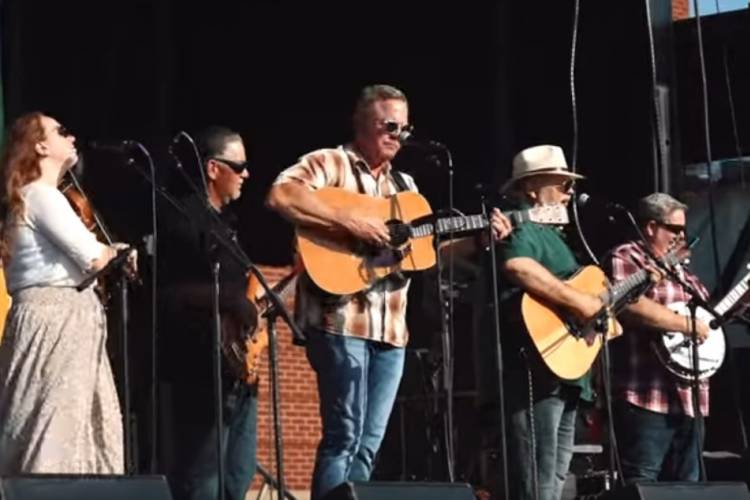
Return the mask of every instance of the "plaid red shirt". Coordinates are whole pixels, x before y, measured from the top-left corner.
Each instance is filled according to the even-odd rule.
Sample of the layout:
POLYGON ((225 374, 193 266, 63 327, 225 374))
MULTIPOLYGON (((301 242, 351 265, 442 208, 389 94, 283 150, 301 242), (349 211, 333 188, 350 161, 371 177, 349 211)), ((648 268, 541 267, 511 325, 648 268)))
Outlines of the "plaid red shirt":
MULTIPOLYGON (((652 344, 658 333, 650 330, 626 327, 623 336, 611 344, 612 353, 613 397, 625 400, 634 405, 657 413, 694 415, 690 383, 683 381, 672 374, 662 365, 654 351, 652 344)), ((608 259, 609 273, 615 283, 642 269, 650 259, 640 245, 634 242, 630 242, 617 247, 608 259)), ((665 305, 677 302, 688 302, 690 297, 686 290, 671 278, 667 277, 651 287, 644 296, 660 304, 665 305)), ((707 291, 696 276, 680 266, 678 270, 682 279, 701 293, 704 299, 708 297, 707 291)), ((708 415, 708 381, 701 381, 699 396, 701 414, 708 415)))
MULTIPOLYGON (((370 289, 352 295, 338 296, 325 293, 318 289, 304 272, 298 281, 295 309, 295 317, 301 329, 316 328, 330 333, 362 338, 402 347, 407 344, 408 336, 406 321, 406 309, 409 280, 400 273, 396 273, 375 283, 370 289)), ((386 197, 399 192, 392 175, 390 163, 376 179, 363 157, 350 145, 332 149, 323 149, 312 152, 300 158, 298 162, 280 173, 274 184, 298 182, 313 190, 325 187, 335 187, 379 197, 386 197)), ((417 191, 415 183, 409 175, 400 173, 409 190, 417 191)))

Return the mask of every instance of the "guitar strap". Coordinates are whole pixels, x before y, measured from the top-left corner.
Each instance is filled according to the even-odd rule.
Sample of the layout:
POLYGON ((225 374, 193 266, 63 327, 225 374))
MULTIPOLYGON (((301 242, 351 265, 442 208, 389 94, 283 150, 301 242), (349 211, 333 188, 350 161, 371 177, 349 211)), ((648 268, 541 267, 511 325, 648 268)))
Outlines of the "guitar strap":
POLYGON ((399 171, 391 169, 391 177, 393 181, 397 188, 397 192, 409 191, 410 189, 402 173, 399 171))

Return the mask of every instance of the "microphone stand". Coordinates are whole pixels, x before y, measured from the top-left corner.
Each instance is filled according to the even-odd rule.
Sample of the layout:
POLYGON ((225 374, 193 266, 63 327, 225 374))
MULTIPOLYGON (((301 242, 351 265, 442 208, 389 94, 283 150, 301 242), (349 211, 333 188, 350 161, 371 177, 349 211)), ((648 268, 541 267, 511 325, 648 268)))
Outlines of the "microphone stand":
MULTIPOLYGON (((509 480, 507 460, 507 437, 505 405, 505 400, 503 374, 504 370, 500 326, 500 316, 498 286, 498 274, 495 245, 493 240, 492 229, 488 224, 487 234, 489 239, 490 268, 492 279, 492 292, 493 318, 497 365, 498 398, 499 404, 500 449, 502 464, 503 498, 509 499, 509 480)), ((481 193, 481 200, 482 212, 485 218, 489 218, 486 194, 483 190, 481 193)))
MULTIPOLYGON (((156 304, 157 286, 157 252, 158 232, 157 228, 156 183, 150 182, 151 188, 152 227, 153 238, 150 244, 146 243, 146 253, 150 253, 151 257, 152 278, 151 287, 151 350, 150 369, 151 373, 150 394, 150 427, 151 445, 150 469, 153 474, 158 470, 157 461, 158 426, 157 422, 158 418, 157 357, 158 333, 157 329, 158 309, 156 304)), ((155 168, 153 159, 147 148, 137 141, 125 140, 116 148, 103 147, 95 142, 89 143, 92 147, 118 154, 122 154, 133 148, 137 149, 147 161, 151 180, 155 179, 155 168)), ((95 210, 94 217, 106 240, 112 245, 112 236, 95 210)), ((84 193, 78 180, 71 169, 71 179, 79 192, 84 193)), ((127 165, 137 165, 132 155, 127 155, 127 165)), ((121 321, 127 325, 127 310, 123 310, 121 321)), ((139 167, 135 169, 140 175, 148 180, 149 178, 139 167)), ((121 300, 127 301, 127 289, 121 293, 121 300)), ((127 343, 122 348, 127 355, 127 343)), ((124 326, 123 331, 127 331, 124 326)))
MULTIPOLYGON (((440 306, 441 325, 442 384, 445 395, 445 412, 443 418, 443 430, 446 466, 449 482, 455 482, 455 446, 454 442, 453 393, 453 373, 454 363, 452 354, 454 334, 454 256, 451 250, 448 259, 448 284, 443 281, 443 261, 440 250, 440 238, 437 234, 434 240, 436 255, 437 279, 437 293, 440 306)), ((427 161, 446 166, 448 173, 448 187, 449 209, 450 216, 455 214, 453 194, 454 169, 452 155, 449 149, 442 143, 435 141, 422 142, 409 140, 409 134, 402 134, 398 140, 405 146, 411 146, 426 153, 427 161), (436 152, 444 152, 446 164, 442 163, 436 152)), ((436 397, 433 409, 433 416, 437 416, 439 406, 436 397)), ((453 240, 455 232, 452 225, 448 235, 448 240, 453 240)))
POLYGON ((630 211, 624 210, 642 242, 642 247, 650 258, 672 279, 682 287, 691 297, 687 304, 690 316, 690 331, 692 375, 691 382, 691 394, 697 438, 696 450, 699 466, 700 480, 706 481, 706 472, 702 454, 704 433, 704 418, 700 406, 700 372, 696 318, 697 307, 703 308, 717 320, 723 319, 694 287, 688 283, 670 266, 664 263, 654 255, 630 211))
MULTIPOLYGON (((283 471, 283 440, 280 413, 280 395, 278 375, 278 360, 276 350, 276 338, 274 324, 275 317, 281 317, 289 326, 295 337, 304 338, 298 327, 291 318, 282 301, 269 285, 260 271, 239 246, 235 239, 229 236, 230 232, 208 201, 205 190, 201 192, 185 172, 178 158, 173 154, 176 161, 177 168, 202 203, 204 213, 215 227, 207 228, 215 243, 220 247, 244 269, 245 275, 251 273, 255 275, 265 292, 274 310, 274 316, 269 318, 268 326, 269 334, 269 359, 271 366, 271 383, 274 418, 277 484, 279 496, 286 492, 283 471)), ((218 307, 220 285, 218 280, 219 265, 217 260, 214 264, 214 352, 216 360, 214 374, 215 391, 218 399, 215 413, 218 418, 222 413, 221 395, 222 391, 220 361, 221 328, 218 307)), ((219 484, 223 485, 223 462, 222 431, 223 421, 217 419, 217 467, 219 474, 219 484)), ((159 192, 174 206, 181 205, 161 189, 159 192)), ((190 217, 184 207, 177 207, 183 215, 190 217)), ((223 499, 224 491, 220 489, 218 498, 223 499)), ((196 156, 202 169, 202 163, 196 149, 196 156)))

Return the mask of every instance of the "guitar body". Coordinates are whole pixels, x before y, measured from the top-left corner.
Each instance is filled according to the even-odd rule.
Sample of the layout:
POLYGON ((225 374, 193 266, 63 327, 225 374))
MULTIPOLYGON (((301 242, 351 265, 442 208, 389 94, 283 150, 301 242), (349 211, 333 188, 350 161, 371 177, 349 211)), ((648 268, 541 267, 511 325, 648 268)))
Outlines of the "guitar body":
MULTIPOLYGON (((248 336, 245 342, 245 348, 244 371, 241 375, 244 381, 249 385, 253 385, 257 383, 259 378, 259 369, 263 354, 269 343, 267 319, 259 317, 258 324, 254 334, 248 336)), ((262 312, 259 306, 260 298, 264 295, 264 291, 258 279, 254 274, 250 274, 246 296, 251 303, 255 304, 260 316, 262 312)))
MULTIPOLYGON (((592 365, 602 345, 602 335, 596 335, 590 343, 583 337, 594 329, 592 324, 581 325, 578 332, 575 331, 574 322, 570 315, 564 314, 531 295, 525 293, 521 302, 521 310, 525 326, 531 340, 542 359, 552 372, 561 379, 573 380, 583 376, 592 365)), ((608 281, 603 271, 595 266, 585 266, 565 283, 579 291, 599 296, 608 290, 608 281)), ((621 334, 621 328, 617 320, 611 319, 602 325, 609 340, 621 334)))
MULTIPOLYGON (((358 241, 350 235, 335 231, 325 231, 304 227, 297 227, 297 246, 307 273, 316 285, 327 292, 338 295, 348 295, 369 288, 378 280, 398 271, 415 271, 427 269, 435 265, 436 259, 432 235, 401 240, 392 237, 392 246, 382 249, 375 249, 358 241)), ((337 188, 322 188, 315 192, 316 197, 329 206, 350 211, 359 215, 376 217, 387 223, 409 222, 432 213, 430 206, 426 199, 417 192, 401 192, 385 199, 347 191, 337 188)))
MULTIPOLYGON (((259 379, 259 370, 262 360, 262 356, 269 344, 268 320, 262 316, 267 311, 269 304, 266 299, 264 290, 255 274, 250 273, 246 290, 246 297, 254 307, 256 314, 256 320, 248 332, 238 332, 238 326, 227 320, 222 323, 222 351, 229 367, 234 374, 248 385, 255 385, 259 379)), ((282 300, 293 291, 297 275, 300 270, 299 266, 278 282, 273 288, 282 300)))
POLYGON ((2 267, 0 267, 0 341, 1 343, 4 331, 5 320, 10 309, 11 299, 7 292, 7 290, 4 273, 2 267))
MULTIPOLYGON (((673 374, 683 380, 690 381, 693 377, 692 354, 692 339, 680 332, 670 332, 662 335, 660 340, 654 341, 652 345, 657 356, 664 366, 673 374)), ((704 343, 698 345, 699 379, 703 380, 712 376, 722 365, 726 352, 725 334, 721 328, 712 329, 704 343)), ((688 317, 690 313, 687 304, 683 302, 677 302, 666 306, 676 313, 688 317)), ((696 317, 708 325, 714 317, 708 311, 699 307, 696 311, 696 317)))

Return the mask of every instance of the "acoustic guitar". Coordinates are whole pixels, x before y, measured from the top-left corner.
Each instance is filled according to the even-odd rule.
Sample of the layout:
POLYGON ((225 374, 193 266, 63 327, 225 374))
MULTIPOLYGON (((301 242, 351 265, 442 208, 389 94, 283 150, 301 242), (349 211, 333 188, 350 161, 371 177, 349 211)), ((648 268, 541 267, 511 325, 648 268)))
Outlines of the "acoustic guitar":
MULTIPOLYGON (((229 367, 235 375, 249 385, 255 385, 259 379, 259 370, 263 354, 269 343, 267 320, 264 316, 271 304, 257 278, 254 274, 250 274, 246 291, 246 297, 254 305, 256 313, 256 320, 250 330, 239 335, 233 330, 232 326, 225 323, 223 327, 222 344, 222 350, 229 367)), ((293 293, 301 266, 298 266, 289 274, 283 278, 271 288, 283 302, 293 293)))
MULTIPOLYGON (((296 231, 297 248, 307 273, 318 287, 332 294, 341 295, 353 294, 371 287, 375 282, 396 272, 425 270, 435 265, 436 257, 434 242, 434 235, 458 235, 487 228, 490 221, 483 215, 437 217, 433 215, 428 201, 419 193, 407 191, 388 197, 374 197, 337 188, 328 187, 314 191, 313 195, 329 206, 366 216, 377 217, 387 225, 391 240, 388 246, 380 248, 364 243, 345 232, 300 226, 296 231)), ((567 209, 562 205, 550 205, 523 210, 504 212, 515 225, 527 222, 551 224, 566 224, 568 220, 567 209)))
MULTIPOLYGON (((633 300, 645 292, 650 280, 650 272, 643 269, 614 284, 610 284, 604 272, 598 267, 593 265, 584 267, 564 283, 579 291, 598 296, 606 306, 595 316, 584 321, 580 321, 571 314, 547 303, 531 294, 525 293, 521 301, 521 311, 525 327, 532 343, 548 368, 561 379, 573 380, 582 376, 589 370, 600 350, 604 337, 608 340, 615 338, 622 333, 622 328, 614 316, 628 301, 633 300)), ((661 259, 666 265, 673 265, 686 255, 684 249, 678 249, 669 253, 661 259)))
POLYGON ((5 280, 4 271, 2 267, 0 267, 0 341, 1 343, 4 331, 5 320, 10 309, 11 299, 7 292, 7 289, 5 280))

